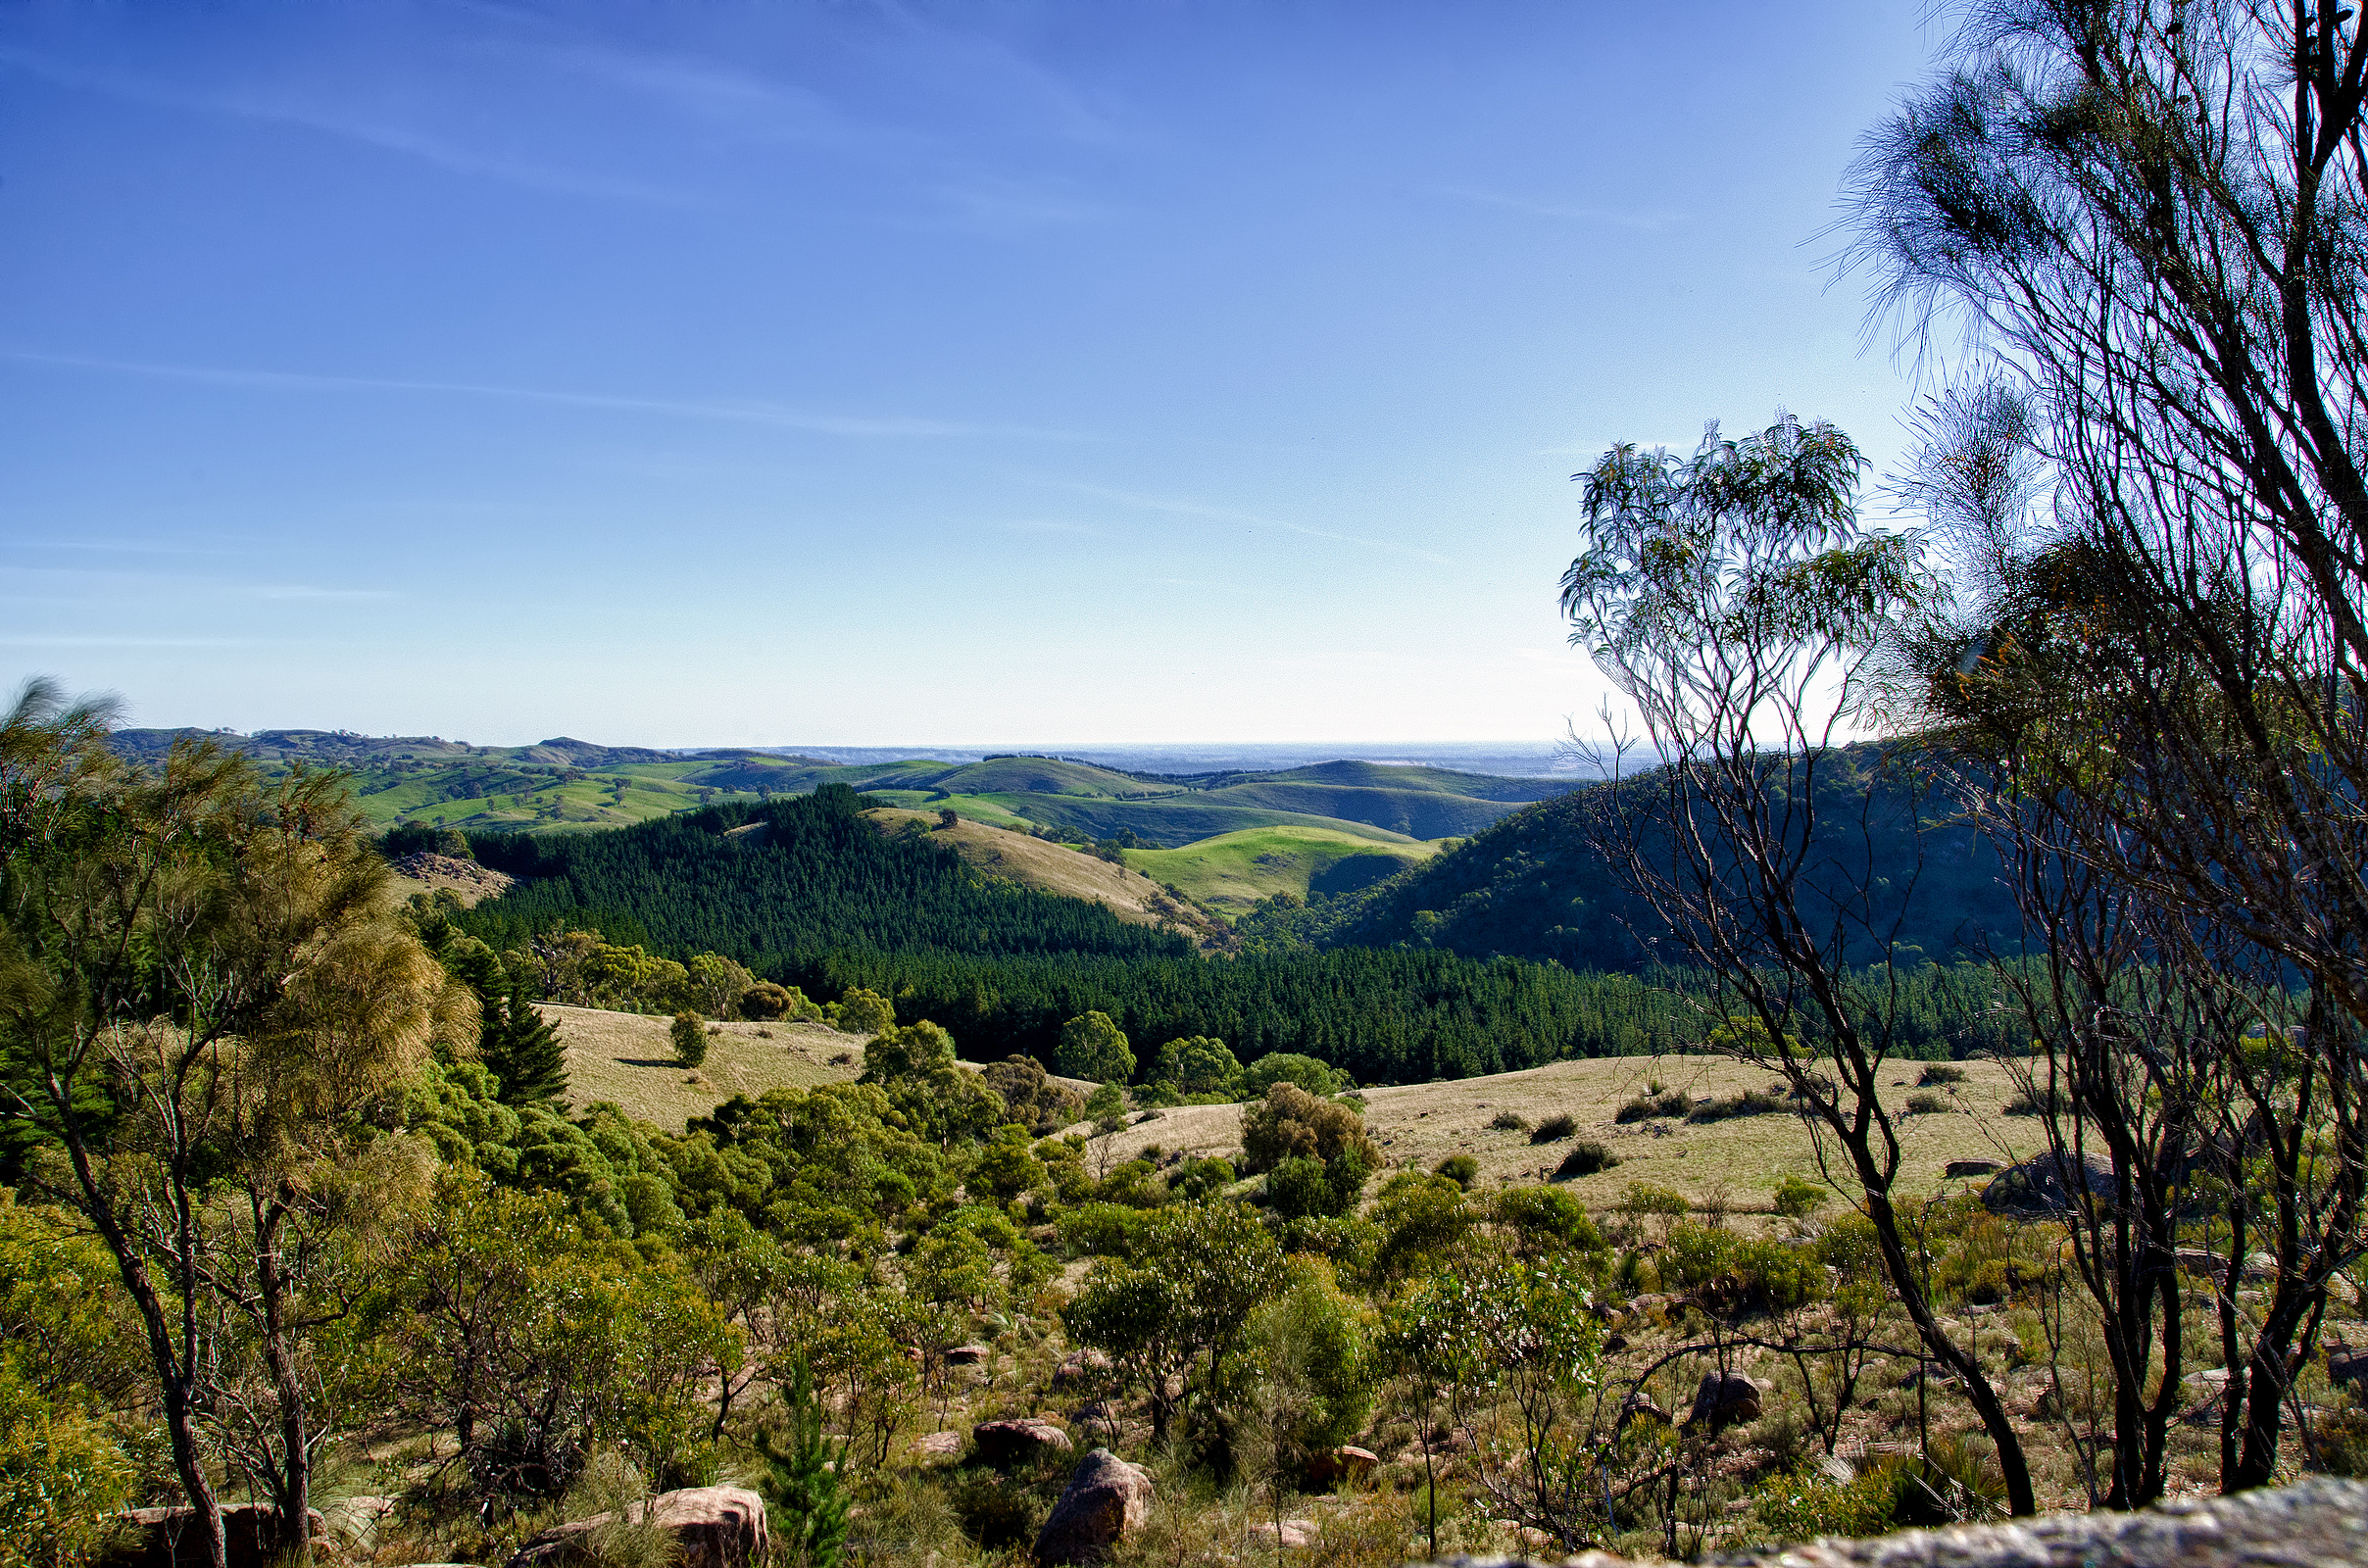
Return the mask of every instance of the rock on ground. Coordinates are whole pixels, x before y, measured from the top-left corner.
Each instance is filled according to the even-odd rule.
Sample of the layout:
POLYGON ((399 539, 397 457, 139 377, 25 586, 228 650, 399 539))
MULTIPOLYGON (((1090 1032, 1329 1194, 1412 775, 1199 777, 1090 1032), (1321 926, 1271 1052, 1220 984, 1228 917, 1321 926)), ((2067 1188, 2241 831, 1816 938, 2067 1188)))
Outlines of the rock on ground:
MULTIPOLYGON (((2314 1476, 2285 1488, 2168 1504, 2135 1513, 2059 1514, 2005 1524, 1903 1532, 1861 1540, 1826 1538, 1815 1543, 1719 1557, 1733 1568, 2368 1568, 2368 1483, 2314 1476)), ((1637 1560, 1589 1551, 1564 1561, 1561 1568, 1639 1568, 1637 1560)), ((1538 1568, 1529 1558, 1446 1558, 1454 1568, 1538 1568)))
POLYGON ((1095 1448, 1080 1461, 1041 1530, 1035 1545, 1035 1556, 1040 1564, 1078 1564, 1100 1561, 1115 1545, 1147 1522, 1154 1487, 1147 1472, 1122 1460, 1104 1448, 1095 1448))
MULTIPOLYGON (((751 1568, 764 1562, 771 1551, 764 1502, 756 1493, 739 1488, 712 1487, 667 1492, 627 1509, 629 1520, 644 1520, 673 1536, 681 1568, 751 1568)), ((605 1513, 552 1527, 528 1541, 509 1561, 505 1568, 560 1568, 590 1560, 590 1533, 614 1521, 614 1514, 605 1513)))
POLYGON ((979 1456, 998 1468, 1019 1461, 1033 1459, 1052 1451, 1068 1452, 1073 1448, 1070 1439, 1061 1428, 1045 1421, 1029 1419, 1008 1419, 980 1423, 973 1428, 972 1439, 979 1456))

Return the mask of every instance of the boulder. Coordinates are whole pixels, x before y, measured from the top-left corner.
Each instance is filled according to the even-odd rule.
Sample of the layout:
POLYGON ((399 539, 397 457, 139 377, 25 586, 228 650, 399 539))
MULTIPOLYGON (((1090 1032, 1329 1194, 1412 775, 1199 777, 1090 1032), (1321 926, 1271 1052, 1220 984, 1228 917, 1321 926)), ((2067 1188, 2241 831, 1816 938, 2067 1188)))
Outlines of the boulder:
POLYGON ((1730 1425, 1756 1420, 1761 1413, 1761 1391, 1751 1379, 1740 1374, 1712 1372, 1703 1374, 1685 1427, 1690 1429, 1706 1425, 1712 1433, 1730 1425))
POLYGON ((960 1433, 948 1431, 927 1434, 914 1439, 913 1446, 914 1451, 925 1456, 944 1457, 959 1455, 963 1449, 963 1439, 960 1433))
MULTIPOLYGON (((204 1568, 211 1563, 195 1529, 196 1511, 185 1506, 131 1509, 119 1516, 126 1527, 117 1545, 98 1560, 103 1568, 204 1568)), ((281 1554, 277 1516, 267 1504, 246 1504, 222 1508, 226 1559, 231 1568, 258 1568, 281 1554)), ((309 1528, 314 1542, 325 1539, 323 1516, 316 1509, 310 1513, 309 1528)))
POLYGON ((1035 1419, 1005 1419, 978 1424, 972 1430, 972 1439, 979 1457, 999 1468, 1026 1460, 1032 1460, 1053 1452, 1066 1453, 1072 1450, 1072 1444, 1066 1433, 1051 1423, 1035 1419))
POLYGON ((1975 1178, 1993 1175, 2004 1168, 2002 1162, 1998 1160, 1977 1158, 1948 1161, 1943 1172, 1946 1178, 1975 1178))
MULTIPOLYGON (((1866 1539, 1825 1538, 1811 1543, 1718 1555, 1727 1568, 2257 1568, 2277 1564, 2308 1564, 2312 1568, 2368 1568, 2368 1482, 2312 1475, 2284 1488, 2251 1490, 2233 1495, 2184 1499, 2138 1511, 2048 1514, 2000 1524, 1911 1530, 1866 1539)), ((1653 1559, 1626 1559, 1591 1550, 1566 1560, 1562 1568, 1634 1568, 1653 1559)), ((1526 1558, 1461 1559, 1512 1568, 1526 1558)))
MULTIPOLYGON (((768 1557, 770 1544, 763 1499, 753 1491, 728 1487, 707 1487, 666 1492, 626 1509, 628 1521, 648 1523, 673 1537, 679 1568, 754 1568, 768 1557)), ((554 1526, 527 1541, 510 1559, 505 1568, 562 1568, 593 1561, 591 1533, 616 1520, 611 1512, 554 1526)))
POLYGON ((1040 1565, 1096 1563, 1147 1521, 1155 1488, 1148 1473, 1103 1448, 1095 1448, 1080 1461, 1045 1522, 1035 1544, 1034 1554, 1040 1565))
POLYGON ((1982 1203, 1993 1213, 2032 1213, 2064 1212, 2072 1206, 2070 1195, 2076 1185, 2084 1185, 2089 1195, 2108 1199, 2115 1189, 2111 1162, 2101 1155, 2090 1154, 2078 1160, 2049 1153, 2005 1169, 1994 1178, 1982 1192, 1982 1203))
POLYGON ((949 1366, 967 1366, 991 1362, 994 1353, 990 1346, 971 1344, 949 1348, 944 1354, 944 1363, 949 1366))
POLYGON ((2328 1347, 2328 1364, 2330 1384, 2339 1388, 2353 1384, 2368 1389, 2368 1348, 2337 1345, 2328 1347))
POLYGON ((1380 1463, 1379 1456, 1370 1450, 1355 1446, 1341 1446, 1311 1459, 1308 1465, 1307 1477, 1310 1491, 1329 1492, 1344 1482, 1359 1483, 1365 1480, 1380 1463))
POLYGON ((1112 1361, 1107 1353, 1092 1348, 1074 1352, 1064 1358, 1055 1372, 1053 1380, 1056 1387, 1101 1379, 1112 1370, 1112 1361))

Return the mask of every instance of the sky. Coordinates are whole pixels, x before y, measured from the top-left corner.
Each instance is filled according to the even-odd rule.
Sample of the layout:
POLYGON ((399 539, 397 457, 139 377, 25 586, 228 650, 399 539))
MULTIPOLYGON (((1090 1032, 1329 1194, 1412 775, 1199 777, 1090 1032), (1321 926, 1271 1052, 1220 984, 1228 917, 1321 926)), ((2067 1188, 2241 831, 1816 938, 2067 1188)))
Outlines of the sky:
POLYGON ((1605 689, 1555 615, 1555 579, 1578 546, 1575 472, 1615 440, 1692 447, 1707 418, 1753 428, 1783 410, 1843 424, 1882 466, 1897 459, 1915 386, 1834 266, 1837 188, 1859 135, 1922 71, 1936 40, 1913 0, 1778 6, 1357 0, 542 4, 224 0, 204 6, 31 2, 0 9, 0 665, 121 694, 140 725, 338 728, 513 745, 559 734, 642 746, 1551 740, 1592 716, 1605 689))

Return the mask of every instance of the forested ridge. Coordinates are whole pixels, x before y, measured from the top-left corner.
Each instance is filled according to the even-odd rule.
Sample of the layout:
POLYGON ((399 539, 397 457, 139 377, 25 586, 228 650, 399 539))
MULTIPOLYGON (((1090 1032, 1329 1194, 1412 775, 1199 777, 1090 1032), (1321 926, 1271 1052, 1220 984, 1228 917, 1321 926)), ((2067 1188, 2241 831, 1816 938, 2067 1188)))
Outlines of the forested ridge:
MULTIPOLYGON (((727 955, 760 975, 826 997, 860 986, 890 999, 902 1023, 931 1020, 952 1031, 972 1060, 1022 1053, 1050 1062, 1062 1022, 1091 1010, 1108 1014, 1135 1039, 1221 1038, 1246 1061, 1279 1051, 1316 1056, 1372 1083, 1478 1075, 1576 1057, 1687 1050, 1710 1029, 1686 971, 1596 972, 1520 956, 1474 956, 1444 945, 1332 943, 1325 952, 1282 942, 1238 958, 1200 958, 1183 937, 1126 923, 1088 903, 988 880, 922 835, 883 836, 860 814, 863 798, 837 787, 759 806, 731 805, 595 836, 552 839, 479 835, 470 844, 483 862, 529 881, 453 919, 495 951, 521 949, 559 925, 590 930, 681 960, 700 951, 727 955)), ((1902 980, 1906 995, 1897 1025, 1900 1054, 1941 1058, 1992 1043, 1994 988, 1970 972, 1929 967, 1902 980)), ((1476 864, 1502 863, 1475 845, 1476 864)))
POLYGON ((557 839, 480 834, 469 841, 480 862, 529 881, 463 918, 469 931, 498 949, 559 924, 599 928, 614 941, 643 942, 666 953, 719 952, 763 972, 799 969, 828 953, 936 951, 982 955, 1080 953, 1128 957, 1173 957, 1190 954, 1191 942, 1179 934, 1123 922, 1096 905, 990 879, 964 866, 956 854, 919 836, 883 836, 860 814, 863 799, 843 786, 826 786, 813 794, 757 805, 726 805, 608 833, 557 839))
MULTIPOLYGON (((1301 906, 1288 900, 1254 914, 1244 928, 1254 935, 1322 947, 1422 945, 1481 959, 1503 956, 1554 960, 1576 969, 1634 972, 1667 957, 1665 929, 1646 905, 1627 891, 1585 828, 1607 787, 1649 802, 1661 783, 1653 772, 1611 786, 1597 786, 1525 806, 1447 853, 1364 890, 1301 906)), ((2010 951, 2020 921, 1992 846, 1917 784, 1912 760, 1864 745, 1827 753, 1820 760, 1818 879, 1853 894, 1871 885, 1877 889, 1869 926, 1896 935, 1885 943, 1861 942, 1856 962, 1884 956, 1948 962, 2010 951)))

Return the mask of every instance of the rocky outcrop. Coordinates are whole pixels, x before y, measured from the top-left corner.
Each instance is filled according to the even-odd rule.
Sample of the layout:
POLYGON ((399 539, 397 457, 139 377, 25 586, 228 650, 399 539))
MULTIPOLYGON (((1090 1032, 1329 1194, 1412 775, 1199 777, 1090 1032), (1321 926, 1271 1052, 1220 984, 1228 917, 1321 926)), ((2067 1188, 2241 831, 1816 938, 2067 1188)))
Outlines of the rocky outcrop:
POLYGON ((979 1458, 999 1468, 1056 1453, 1068 1453, 1073 1447, 1067 1433, 1048 1422, 1034 1419, 1007 1419, 981 1423, 973 1428, 972 1437, 979 1458))
MULTIPOLYGON (((197 1512, 185 1506, 131 1509, 120 1516, 126 1526, 118 1544, 99 1560, 102 1568, 207 1568, 211 1561, 196 1528, 197 1512)), ((260 1568, 281 1553, 277 1516, 269 1505, 249 1504, 222 1508, 225 1555, 230 1568, 260 1568)), ((322 1516, 317 1509, 310 1514, 310 1533, 316 1542, 325 1539, 322 1516)))
POLYGON ((1154 1489, 1150 1476, 1140 1468, 1121 1460, 1105 1448, 1095 1448, 1080 1461, 1041 1530, 1034 1547, 1039 1564, 1079 1564, 1099 1562, 1147 1521, 1154 1489))
MULTIPOLYGON (((1719 1557, 1730 1568, 2266 1568, 2304 1564, 2311 1568, 2368 1568, 2368 1483, 2313 1476, 2290 1487, 2168 1504, 2135 1513, 2104 1512, 2048 1516, 2006 1524, 1910 1531, 1862 1540, 1823 1539, 1815 1543, 1719 1557)), ((1565 1560, 1562 1568, 1638 1568, 1639 1560, 1591 1551, 1565 1560)), ((1538 1568, 1528 1558, 1447 1558, 1456 1568, 1538 1568)))
POLYGON ((2089 1194, 2104 1198, 2114 1191, 2114 1178, 2110 1160, 2093 1153, 2076 1160, 2068 1154, 2059 1157, 2051 1153, 2009 1167, 1996 1176, 1982 1191, 1983 1205, 1994 1213, 2062 1212, 2072 1207, 2070 1195, 2076 1184, 2084 1184, 2089 1194))
POLYGON ((1307 1466, 1307 1483, 1311 1491, 1327 1492, 1344 1483, 1362 1483, 1380 1463, 1377 1453, 1357 1446, 1342 1446, 1313 1457, 1307 1466))
MULTIPOLYGON (((627 1521, 652 1525, 673 1537, 680 1568, 752 1568, 765 1562, 770 1549, 764 1500, 754 1492, 731 1487, 709 1487, 667 1492, 627 1509, 627 1521)), ((563 1568, 593 1561, 593 1533, 617 1521, 614 1513, 605 1513, 552 1527, 529 1540, 509 1561, 505 1568, 563 1568)))
POLYGON ((1712 1433, 1731 1425, 1756 1420, 1762 1412, 1761 1389, 1749 1378, 1740 1374, 1711 1372, 1703 1375, 1685 1426, 1690 1429, 1706 1426, 1712 1433))

